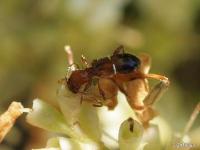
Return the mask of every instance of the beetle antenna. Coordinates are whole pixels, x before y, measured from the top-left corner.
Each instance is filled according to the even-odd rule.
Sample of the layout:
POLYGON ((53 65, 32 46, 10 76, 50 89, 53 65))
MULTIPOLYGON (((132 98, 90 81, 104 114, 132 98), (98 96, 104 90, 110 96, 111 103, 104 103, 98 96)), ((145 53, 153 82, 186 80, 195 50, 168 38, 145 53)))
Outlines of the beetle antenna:
POLYGON ((89 63, 88 63, 86 58, 82 53, 81 58, 81 60, 85 65, 87 68, 90 67, 89 63))
POLYGON ((65 45, 67 46, 64 46, 64 49, 67 54, 68 63, 69 65, 73 65, 74 63, 73 57, 73 53, 71 47, 69 45, 65 45))
POLYGON ((121 45, 120 46, 116 48, 113 54, 114 55, 120 54, 124 54, 124 47, 125 46, 121 45))

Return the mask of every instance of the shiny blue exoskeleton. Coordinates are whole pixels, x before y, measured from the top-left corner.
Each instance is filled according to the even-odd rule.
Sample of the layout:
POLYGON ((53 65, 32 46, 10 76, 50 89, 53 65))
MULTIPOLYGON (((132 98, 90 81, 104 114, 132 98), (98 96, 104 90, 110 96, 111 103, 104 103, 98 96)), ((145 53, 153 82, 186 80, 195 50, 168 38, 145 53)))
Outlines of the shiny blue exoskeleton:
POLYGON ((115 56, 111 58, 112 63, 115 65, 116 71, 118 73, 129 73, 133 71, 139 67, 140 63, 139 57, 138 59, 136 56, 129 54, 125 53, 123 54, 119 54, 113 55, 115 56))

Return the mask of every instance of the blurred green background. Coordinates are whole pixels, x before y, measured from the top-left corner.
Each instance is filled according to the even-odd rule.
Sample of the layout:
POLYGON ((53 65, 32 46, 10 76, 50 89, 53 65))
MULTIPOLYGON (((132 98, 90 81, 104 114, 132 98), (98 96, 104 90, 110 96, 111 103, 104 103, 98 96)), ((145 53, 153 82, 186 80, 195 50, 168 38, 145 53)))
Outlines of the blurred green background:
MULTIPOLYGON (((64 45, 69 44, 73 49, 76 62, 80 64, 80 57, 83 53, 90 61, 96 58, 111 55, 113 50, 121 44, 125 46, 126 51, 135 54, 145 52, 151 55, 153 64, 151 72, 165 75, 169 77, 171 81, 171 85, 168 91, 156 105, 157 109, 162 117, 171 125, 174 131, 182 131, 194 107, 200 99, 200 0, 178 0, 174 1, 170 0, 166 1, 162 0, 50 0, 0 0, 0 112, 4 112, 12 100, 21 101, 26 107, 31 107, 33 98, 38 97, 54 104, 56 97, 57 81, 66 75, 67 65, 66 55, 64 51, 64 45)), ((36 147, 41 144, 45 145, 45 138, 33 133, 42 134, 41 130, 33 128, 26 124, 23 117, 17 121, 16 126, 0 146, 0 150, 22 150, 29 149, 31 144, 36 147)), ((200 119, 197 120, 193 128, 199 127, 200 119)))

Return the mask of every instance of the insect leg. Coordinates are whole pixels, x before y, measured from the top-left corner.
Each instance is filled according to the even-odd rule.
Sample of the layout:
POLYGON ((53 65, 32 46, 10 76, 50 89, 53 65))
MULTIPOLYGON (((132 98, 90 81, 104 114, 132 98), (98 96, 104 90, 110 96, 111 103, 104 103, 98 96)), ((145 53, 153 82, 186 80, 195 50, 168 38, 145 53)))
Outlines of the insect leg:
POLYGON ((111 110, 114 109, 117 104, 117 98, 118 88, 116 84, 114 83, 112 79, 108 78, 99 78, 97 84, 99 93, 101 97, 100 99, 100 103, 101 101, 105 107, 106 105, 110 111, 111 110), (103 101, 102 99, 103 97, 103 101))
POLYGON ((115 80, 113 80, 113 81, 117 86, 122 93, 126 95, 125 96, 129 97, 128 96, 128 95, 122 84, 124 83, 118 82, 115 80))
POLYGON ((156 74, 143 74, 143 77, 146 78, 150 78, 154 79, 159 80, 168 86, 169 86, 170 83, 168 78, 164 76, 156 74))
MULTIPOLYGON (((150 120, 152 120, 154 117, 157 116, 157 112, 152 108, 152 106, 155 103, 156 100, 158 100, 160 97, 167 89, 169 85, 169 84, 166 84, 166 82, 163 82, 163 81, 160 82, 158 84, 156 84, 150 92, 148 94, 145 98, 143 102, 144 102, 144 109, 142 110, 142 112, 138 113, 138 116, 143 124, 144 127, 147 127, 149 123, 150 120)), ((167 83, 169 83, 168 81, 167 83)))
POLYGON ((98 104, 93 104, 94 107, 102 107, 104 105, 101 103, 96 103, 98 104))
POLYGON ((85 56, 83 55, 81 55, 81 60, 82 62, 87 68, 90 67, 90 66, 85 56))
POLYGON ((100 85, 99 80, 98 81, 98 87, 100 95, 102 96, 105 101, 106 99, 105 94, 100 85))
POLYGON ((87 94, 85 93, 91 85, 92 81, 90 80, 85 86, 82 92, 78 92, 81 94, 80 103, 81 104, 82 104, 84 97, 83 99, 83 95, 87 94))
POLYGON ((145 98, 144 101, 143 100, 145 106, 150 106, 154 104, 156 100, 158 100, 162 95, 168 88, 169 84, 169 82, 166 82, 162 81, 160 82, 153 87, 153 88, 145 98))
POLYGON ((114 55, 120 54, 124 54, 124 49, 123 45, 120 45, 120 46, 116 48, 113 54, 114 55))
POLYGON ((88 90, 92 83, 92 80, 89 80, 87 84, 85 86, 83 90, 84 93, 88 90))

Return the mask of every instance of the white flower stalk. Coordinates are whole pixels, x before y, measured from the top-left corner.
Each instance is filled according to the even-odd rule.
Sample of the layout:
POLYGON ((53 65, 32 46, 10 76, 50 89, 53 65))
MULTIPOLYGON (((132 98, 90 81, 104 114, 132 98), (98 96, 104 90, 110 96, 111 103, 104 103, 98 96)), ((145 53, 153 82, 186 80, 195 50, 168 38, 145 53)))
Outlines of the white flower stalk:
POLYGON ((124 121, 121 125, 120 129, 119 130, 119 136, 118 138, 119 142, 119 146, 120 150, 138 150, 140 149, 141 141, 143 134, 144 130, 141 124, 140 124, 136 121, 131 118, 128 118, 130 119, 124 121))

